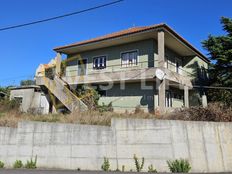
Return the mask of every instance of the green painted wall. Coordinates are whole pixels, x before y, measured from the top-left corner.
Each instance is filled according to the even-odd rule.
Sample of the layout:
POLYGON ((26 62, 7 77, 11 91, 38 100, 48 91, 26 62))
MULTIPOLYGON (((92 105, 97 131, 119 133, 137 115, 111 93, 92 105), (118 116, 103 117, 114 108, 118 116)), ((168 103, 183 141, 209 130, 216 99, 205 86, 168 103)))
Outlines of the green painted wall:
POLYGON ((101 72, 108 72, 126 70, 129 68, 125 68, 121 67, 121 53, 124 52, 134 50, 138 50, 138 66, 132 67, 130 68, 142 68, 153 67, 154 65, 154 56, 153 41, 154 40, 150 39, 149 40, 145 40, 137 42, 121 45, 106 48, 94 50, 86 52, 79 53, 75 55, 68 55, 68 65, 66 69, 66 75, 69 76, 73 76, 77 75, 77 61, 80 57, 84 59, 87 59, 88 62, 87 67, 87 74, 96 73, 100 71, 101 72), (105 55, 107 58, 107 67, 106 69, 98 70, 93 70, 93 58, 97 56, 102 56, 100 55, 105 55), (71 61, 69 63, 69 60, 73 60, 71 61))
MULTIPOLYGON (((134 50, 138 50, 139 57, 138 58, 139 66, 129 68, 138 68, 157 67, 158 53, 157 42, 152 39, 121 45, 100 49, 94 50, 73 55, 68 55, 68 64, 66 71, 67 76, 77 76, 77 60, 81 58, 88 60, 87 69, 87 75, 94 73, 104 72, 121 71, 129 69, 121 67, 121 52, 124 52, 134 50), (99 56, 106 55, 107 59, 107 68, 102 70, 93 70, 93 57, 99 56)), ((142 90, 140 82, 135 83, 126 83, 126 87, 125 90, 120 89, 120 85, 115 83, 112 89, 107 90, 107 97, 101 97, 99 101, 99 105, 103 103, 108 104, 112 102, 115 111, 126 111, 124 110, 133 111, 137 105, 146 111, 154 109, 154 98, 155 92, 154 88, 147 90, 142 90)), ((181 61, 180 68, 183 69, 183 74, 184 76, 186 71, 188 75, 196 73, 197 67, 203 67, 206 69, 208 68, 208 64, 197 56, 193 57, 183 57, 183 58, 173 51, 165 47, 165 56, 170 64, 165 66, 172 71, 176 71, 176 57, 181 61)), ((198 105, 200 99, 194 94, 190 93, 190 106, 198 105)), ((182 107, 184 104, 183 99, 173 98, 172 101, 172 107, 182 107)), ((176 88, 171 90, 183 95, 183 90, 182 90, 176 88)), ((155 82, 149 82, 151 84, 155 82)))
POLYGON ((139 106, 146 112, 153 109, 154 107, 154 82, 148 82, 146 83, 147 89, 141 88, 141 84, 140 82, 138 83, 126 83, 125 85, 125 89, 120 88, 120 84, 114 84, 113 88, 108 90, 107 91, 107 96, 105 97, 101 97, 99 101, 100 106, 104 103, 105 104, 109 104, 111 101, 115 111, 124 111, 126 110, 131 111, 135 110, 135 106, 139 106), (147 88, 152 88, 150 89, 147 88))
POLYGON ((203 60, 197 56, 190 56, 192 57, 187 57, 183 59, 183 69, 190 74, 188 75, 192 77, 192 78, 196 78, 197 76, 197 69, 203 67, 206 69, 208 69, 208 63, 203 60))

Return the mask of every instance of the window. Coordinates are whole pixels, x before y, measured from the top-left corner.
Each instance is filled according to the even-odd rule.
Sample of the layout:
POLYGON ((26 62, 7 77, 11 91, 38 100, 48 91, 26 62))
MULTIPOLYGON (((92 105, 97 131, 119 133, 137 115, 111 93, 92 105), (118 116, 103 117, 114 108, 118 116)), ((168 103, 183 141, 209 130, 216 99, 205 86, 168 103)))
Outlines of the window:
POLYGON ((14 99, 17 103, 21 105, 23 101, 23 97, 14 97, 14 99))
POLYGON ((205 68, 203 67, 205 66, 201 66, 201 77, 203 80, 207 79, 207 73, 205 68))
POLYGON ((122 67, 135 66, 138 64, 138 51, 129 51, 131 52, 127 52, 121 53, 121 55, 122 67))
POLYGON ((80 59, 82 60, 78 60, 78 73, 77 71, 78 75, 79 76, 86 75, 87 73, 87 59, 80 59))
POLYGON ((166 97, 165 106, 168 107, 172 107, 172 97, 173 99, 171 91, 167 91, 166 89, 166 97))
POLYGON ((93 60, 93 69, 105 69, 106 67, 106 56, 97 56, 99 57, 94 57, 93 60))
POLYGON ((176 58, 175 62, 176 60, 176 72, 180 74, 182 74, 181 70, 182 66, 182 60, 178 58, 176 58))

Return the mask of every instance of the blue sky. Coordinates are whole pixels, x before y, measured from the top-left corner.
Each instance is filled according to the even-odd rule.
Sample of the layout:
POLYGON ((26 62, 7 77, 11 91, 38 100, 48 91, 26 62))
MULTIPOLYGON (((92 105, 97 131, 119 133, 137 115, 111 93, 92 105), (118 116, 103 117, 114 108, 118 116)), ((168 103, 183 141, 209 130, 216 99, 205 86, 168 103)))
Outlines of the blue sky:
MULTIPOLYGON (((139 26, 150 25, 164 22, 171 26, 175 30, 202 52, 206 54, 205 50, 201 46, 201 41, 207 38, 208 34, 218 35, 223 34, 219 20, 221 16, 232 17, 232 12, 231 8, 232 4, 232 0, 125 0, 125 1, 115 5, 63 19, 21 28, 0 32, 1 67, 0 70, 0 86, 13 85, 17 85, 21 79, 25 79, 32 78, 39 63, 48 63, 51 58, 55 57, 54 47, 60 46, 82 40, 88 39, 105 34, 135 26, 139 26)), ((105 3, 111 2, 114 0, 19 0, 1 0, 0 21, 0 28, 12 25, 19 24, 45 18, 63 14, 87 8, 105 3)))

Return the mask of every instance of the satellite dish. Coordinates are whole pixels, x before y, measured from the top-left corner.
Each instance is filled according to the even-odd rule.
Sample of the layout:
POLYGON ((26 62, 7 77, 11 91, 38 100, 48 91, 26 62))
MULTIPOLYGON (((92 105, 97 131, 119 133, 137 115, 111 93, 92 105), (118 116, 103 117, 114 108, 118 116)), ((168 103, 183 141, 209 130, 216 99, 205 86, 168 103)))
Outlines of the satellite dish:
POLYGON ((165 74, 161 69, 157 69, 155 73, 156 77, 160 80, 163 80, 165 78, 165 74))

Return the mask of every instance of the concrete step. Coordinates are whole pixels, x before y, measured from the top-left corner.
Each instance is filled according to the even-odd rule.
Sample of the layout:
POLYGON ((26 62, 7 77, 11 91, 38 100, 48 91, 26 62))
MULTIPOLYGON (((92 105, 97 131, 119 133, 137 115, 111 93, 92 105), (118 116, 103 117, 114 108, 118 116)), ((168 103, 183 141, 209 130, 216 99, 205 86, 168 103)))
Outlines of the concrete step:
POLYGON ((72 112, 79 111, 85 111, 89 108, 81 101, 81 99, 77 97, 74 93, 65 86, 66 85, 59 77, 55 76, 54 79, 50 79, 46 77, 36 77, 36 84, 42 86, 44 86, 55 96, 66 106, 68 110, 72 112))

